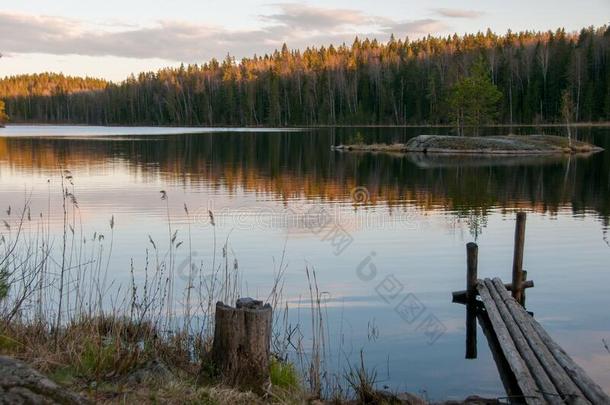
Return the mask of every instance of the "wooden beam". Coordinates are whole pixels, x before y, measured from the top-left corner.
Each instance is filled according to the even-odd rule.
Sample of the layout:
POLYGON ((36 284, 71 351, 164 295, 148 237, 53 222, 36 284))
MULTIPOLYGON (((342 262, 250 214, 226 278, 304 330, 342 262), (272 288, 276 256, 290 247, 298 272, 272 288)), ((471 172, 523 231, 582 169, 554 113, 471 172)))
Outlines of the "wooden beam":
MULTIPOLYGON (((452 302, 465 304, 467 301, 467 290, 460 290, 452 292, 452 302)), ((535 286, 534 282, 531 280, 524 280, 522 287, 523 289, 532 288, 535 286)), ((512 291, 512 283, 503 284, 508 291, 512 291)), ((522 273, 526 274, 527 272, 525 271, 522 273)))
POLYGON ((555 358, 584 394, 593 404, 610 404, 610 398, 586 373, 583 369, 574 362, 571 358, 550 336, 546 331, 536 320, 532 318, 532 325, 538 334, 555 358))
POLYGON ((485 279, 484 283, 495 303, 505 325, 508 330, 516 348, 531 372, 535 381, 546 401, 551 404, 565 404, 548 375, 546 371, 537 358, 520 329, 514 321, 506 305, 495 288, 491 279, 485 279))
POLYGON ((562 399, 568 403, 578 405, 590 405, 590 403, 553 356, 538 334, 534 329, 531 322, 532 318, 515 299, 510 296, 504 287, 502 282, 498 277, 492 281, 496 291, 507 307, 514 322, 519 328, 535 355, 562 397, 562 399))
POLYGON ((481 281, 478 282, 478 292, 484 304, 487 315, 492 326, 506 360, 515 376, 518 385, 523 395, 524 402, 528 404, 544 404, 546 403, 537 386, 524 360, 521 356, 504 322, 487 286, 481 281))
POLYGON ((477 310, 477 319, 486 338, 500 377, 506 392, 509 398, 513 398, 520 400, 524 397, 519 386, 515 376, 508 362, 503 353, 502 348, 494 331, 488 315, 485 310, 477 310))

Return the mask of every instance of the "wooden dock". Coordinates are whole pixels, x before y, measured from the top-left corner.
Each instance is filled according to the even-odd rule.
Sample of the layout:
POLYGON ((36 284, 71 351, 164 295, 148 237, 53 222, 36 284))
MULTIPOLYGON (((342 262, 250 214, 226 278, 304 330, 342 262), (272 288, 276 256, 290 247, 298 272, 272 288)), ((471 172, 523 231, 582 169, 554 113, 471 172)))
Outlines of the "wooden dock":
POLYGON ((453 292, 453 301, 467 305, 466 358, 476 358, 476 321, 478 320, 486 336, 511 403, 540 404, 610 404, 610 398, 570 357, 549 335, 544 329, 524 307, 525 299, 525 288, 533 287, 533 282, 525 280, 525 273, 522 268, 525 233, 525 213, 519 213, 517 217, 512 283, 506 285, 499 278, 489 279, 478 279, 478 246, 473 243, 467 244, 467 290, 453 292))

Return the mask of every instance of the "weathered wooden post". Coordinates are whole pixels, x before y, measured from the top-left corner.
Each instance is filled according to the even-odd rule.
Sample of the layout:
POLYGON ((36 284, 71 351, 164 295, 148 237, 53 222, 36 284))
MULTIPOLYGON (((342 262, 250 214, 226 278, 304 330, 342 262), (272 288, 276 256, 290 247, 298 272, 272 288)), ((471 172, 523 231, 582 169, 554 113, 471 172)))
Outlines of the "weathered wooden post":
POLYGON ((269 381, 270 342, 272 327, 272 308, 269 304, 263 305, 263 302, 249 298, 237 299, 235 308, 218 302, 216 306, 214 339, 211 356, 214 368, 224 382, 230 385, 243 387, 262 394, 269 381))
POLYGON ((466 350, 465 359, 477 359, 477 320, 476 303, 470 303, 470 302, 466 304, 466 350))
POLYGON ((512 275, 512 296, 517 302, 522 303, 523 289, 523 283, 524 279, 523 272, 523 262, 524 250, 525 234, 526 212, 518 212, 516 219, 515 237, 514 244, 514 251, 512 275))
POLYGON ((476 243, 471 242, 467 244, 467 282, 466 325, 466 359, 473 359, 477 357, 477 342, 476 311, 476 303, 478 271, 478 247, 476 243))
POLYGON ((477 276, 478 258, 478 246, 475 242, 471 242, 466 245, 467 249, 467 283, 466 287, 467 293, 467 299, 470 301, 475 299, 477 292, 476 290, 478 274, 477 276))
POLYGON ((520 304, 521 306, 525 307, 526 297, 526 289, 528 284, 527 277, 527 271, 523 269, 522 274, 523 275, 522 282, 522 287, 520 304))

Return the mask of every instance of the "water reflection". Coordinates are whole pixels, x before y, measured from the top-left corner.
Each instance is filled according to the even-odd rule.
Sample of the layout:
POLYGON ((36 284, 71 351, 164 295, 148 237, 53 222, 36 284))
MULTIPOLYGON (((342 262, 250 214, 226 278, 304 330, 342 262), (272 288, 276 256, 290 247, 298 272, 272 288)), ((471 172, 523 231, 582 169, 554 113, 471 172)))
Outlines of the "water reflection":
POLYGON ((481 247, 480 266, 483 275, 506 277, 510 272, 514 210, 526 209, 529 213, 525 264, 538 286, 528 297, 529 305, 556 340, 604 387, 610 389, 610 379, 601 338, 610 338, 607 285, 610 281, 608 236, 610 205, 610 129, 579 129, 578 137, 605 147, 607 151, 587 158, 512 158, 506 159, 440 158, 406 155, 372 155, 331 152, 330 145, 343 142, 359 130, 367 141, 404 141, 415 134, 446 131, 442 129, 324 129, 295 132, 235 132, 163 135, 138 133, 107 137, 104 129, 96 129, 92 137, 57 138, 71 128, 53 129, 52 137, 33 135, 46 129, 29 128, 27 137, 0 137, 0 202, 18 208, 23 202, 25 189, 32 192, 32 214, 46 211, 48 190, 56 191, 58 171, 69 168, 73 175, 83 223, 91 233, 105 229, 112 214, 116 219, 115 249, 111 266, 116 284, 129 279, 130 258, 141 265, 143 252, 149 247, 148 235, 158 242, 167 238, 166 205, 159 200, 159 190, 168 191, 168 205, 177 230, 182 224, 184 202, 195 216, 201 211, 203 220, 193 227, 193 240, 202 262, 207 260, 214 241, 205 220, 209 208, 216 212, 218 239, 230 238, 247 282, 244 291, 257 296, 267 292, 274 276, 274 267, 286 245, 286 293, 295 304, 306 295, 304 266, 316 267, 321 287, 331 295, 328 301, 329 352, 342 353, 329 361, 339 369, 364 346, 368 366, 375 367, 393 389, 426 390, 432 399, 461 398, 471 394, 502 395, 503 388, 484 338, 477 342, 478 362, 464 361, 464 310, 450 303, 450 292, 464 287, 464 243, 476 239, 481 247), (447 332, 432 345, 376 294, 377 283, 363 283, 355 270, 373 251, 379 275, 392 275, 447 327, 447 332), (355 241, 339 258, 333 254, 333 248, 303 225, 302 214, 314 207, 322 207, 355 241), (365 203, 354 203, 351 192, 357 187, 365 187, 370 196, 365 203), (369 324, 375 324, 375 340, 370 341, 369 324))
MULTIPOLYGON (((69 167, 74 171, 105 173, 112 171, 144 183, 167 182, 184 187, 221 187, 231 195, 240 190, 264 194, 279 201, 298 198, 348 201, 353 187, 364 186, 369 190, 371 203, 392 205, 409 203, 426 210, 436 209, 454 212, 461 217, 475 215, 474 219, 479 222, 493 206, 508 209, 521 208, 554 214, 562 207, 568 207, 577 215, 593 210, 607 226, 610 213, 610 160, 607 152, 584 158, 552 157, 506 157, 502 158, 369 155, 331 152, 329 145, 347 137, 345 129, 284 133, 235 133, 157 136, 117 139, 74 140, 38 138, 0 138, 0 170, 17 176, 26 174, 48 176, 61 167, 69 167)), ((610 138, 605 130, 592 130, 583 138, 592 138, 598 144, 610 149, 610 138)), ((370 139, 379 139, 385 131, 385 139, 400 138, 396 130, 370 130, 370 139)), ((409 129, 415 135, 418 129, 409 129)))

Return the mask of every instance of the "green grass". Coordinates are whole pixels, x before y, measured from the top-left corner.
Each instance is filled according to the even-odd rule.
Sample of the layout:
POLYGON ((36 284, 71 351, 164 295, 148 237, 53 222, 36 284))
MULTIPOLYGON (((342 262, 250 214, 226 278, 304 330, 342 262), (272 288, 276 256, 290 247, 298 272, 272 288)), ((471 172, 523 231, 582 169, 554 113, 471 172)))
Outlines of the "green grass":
POLYGON ((77 367, 77 372, 85 377, 94 377, 100 374, 104 374, 113 370, 114 369, 116 348, 112 342, 107 343, 97 344, 92 341, 87 341, 84 346, 84 350, 81 354, 79 363, 77 367))
POLYGON ((14 339, 9 336, 3 335, 1 330, 0 332, 0 351, 4 353, 5 352, 11 352, 19 349, 24 345, 18 341, 14 339))
POLYGON ((71 385, 77 382, 78 378, 78 374, 72 366, 65 366, 67 367, 62 367, 55 370, 51 373, 49 375, 50 378, 57 383, 66 386, 71 385))
POLYGON ((273 358, 270 365, 270 377, 272 385, 288 390, 297 390, 300 386, 299 376, 293 364, 289 363, 281 362, 273 358))

